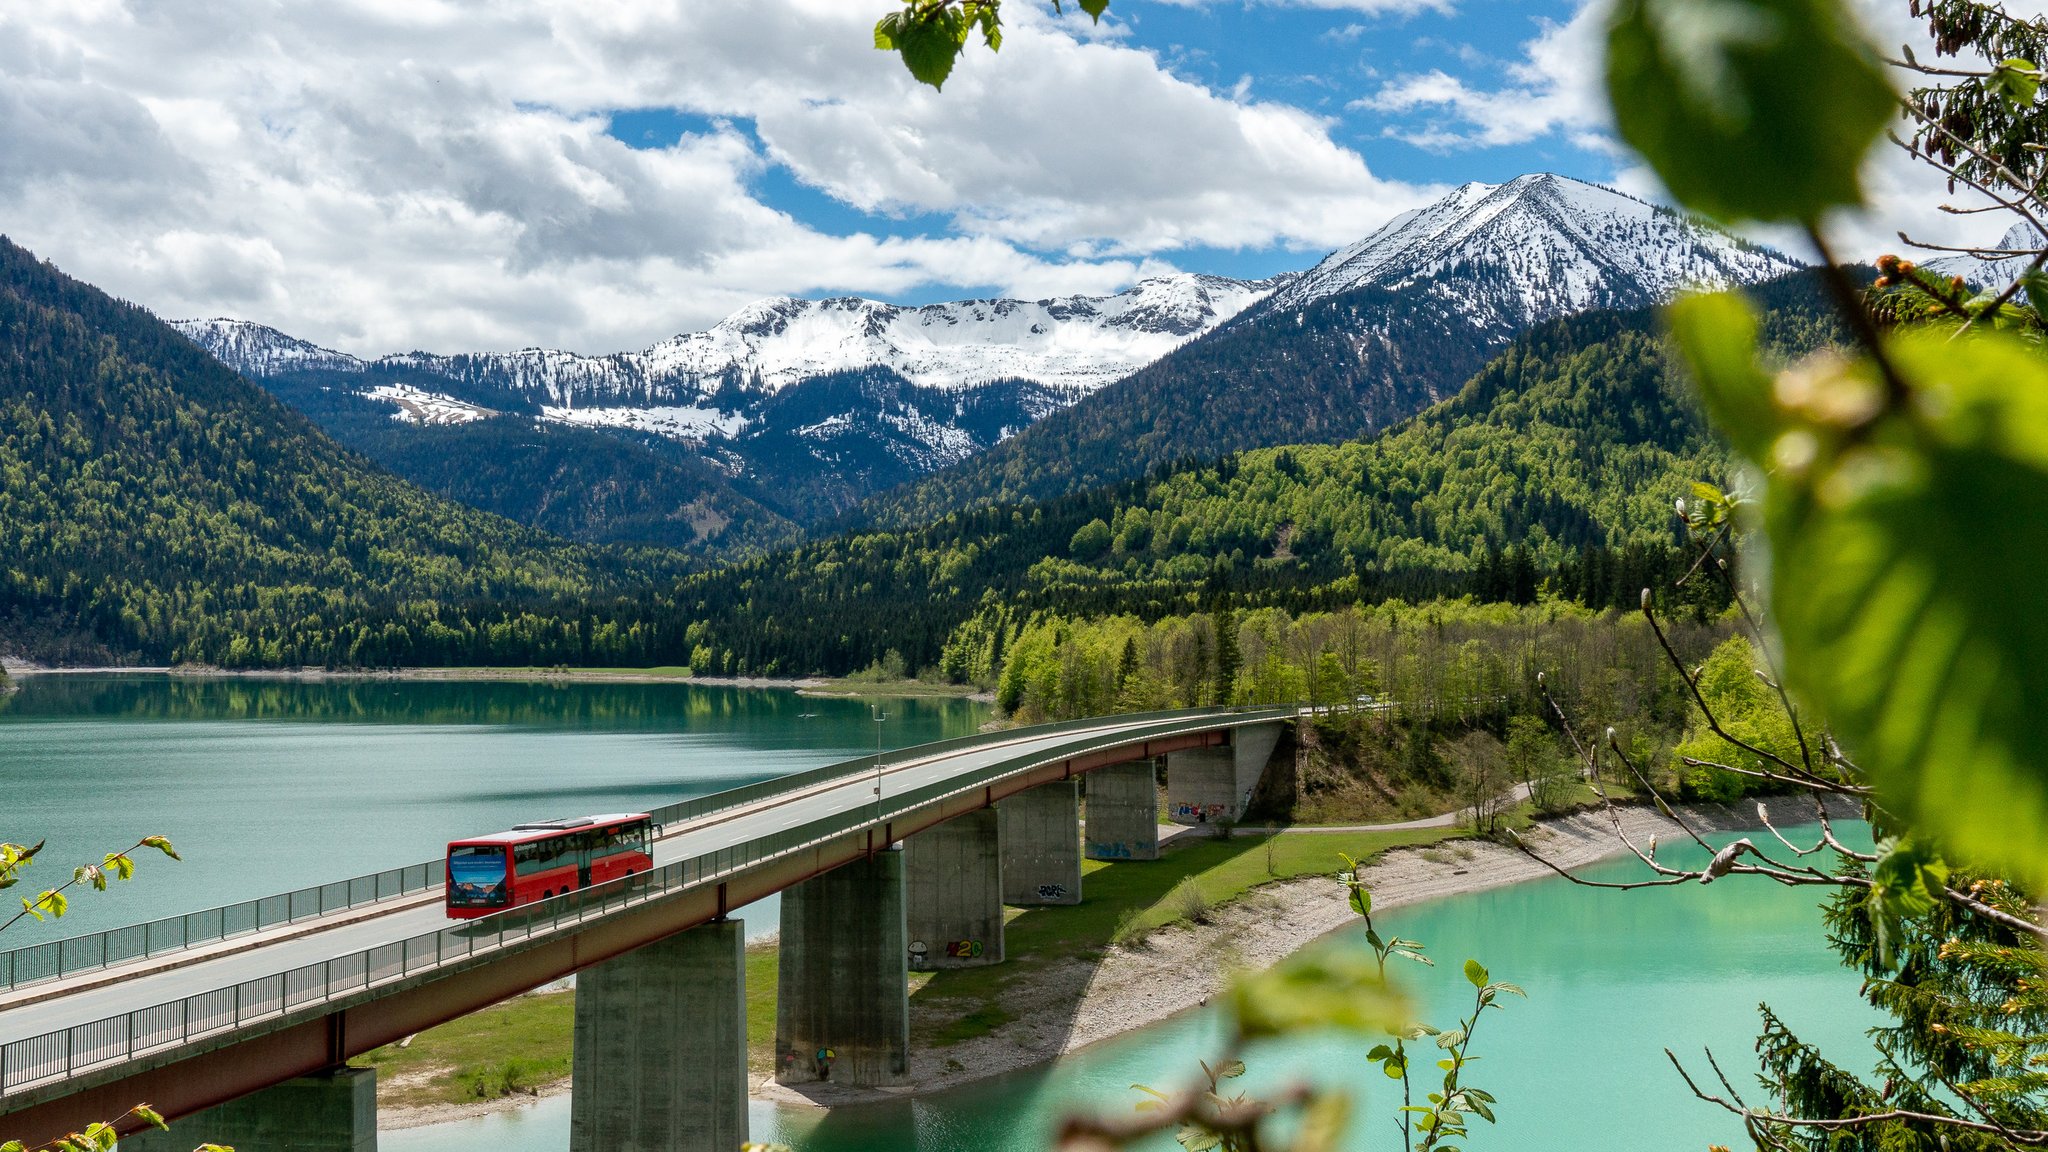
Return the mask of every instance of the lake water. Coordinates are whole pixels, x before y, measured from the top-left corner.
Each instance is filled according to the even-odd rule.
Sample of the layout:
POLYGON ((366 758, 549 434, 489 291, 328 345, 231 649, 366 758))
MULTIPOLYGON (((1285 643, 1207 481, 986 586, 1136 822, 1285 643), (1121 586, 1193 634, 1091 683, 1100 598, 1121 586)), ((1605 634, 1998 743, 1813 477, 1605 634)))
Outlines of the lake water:
MULTIPOLYGON (((820 765, 891 747, 971 734, 989 717, 986 706, 959 699, 890 699, 879 725, 864 701, 802 697, 790 691, 669 684, 258 679, 148 675, 20 676, 19 691, 0 698, 0 840, 50 845, 23 885, 54 885, 76 864, 155 833, 170 837, 184 861, 142 855, 135 880, 77 898, 60 924, 19 923, 1 939, 9 947, 230 903, 434 858, 452 838, 500 830, 522 820, 646 808, 820 765)), ((749 910, 750 931, 774 930, 773 906, 749 910)))
MULTIPOLYGON (((176 839, 188 862, 146 861, 137 880, 113 893, 83 897, 62 926, 65 934, 268 893, 434 855, 446 839, 544 814, 644 807, 869 751, 877 729, 864 702, 805 699, 786 692, 659 685, 253 681, 151 677, 32 677, 0 707, 0 839, 49 836, 53 864, 159 831, 176 839)), ((1761 1000, 1852 1068, 1868 1065, 1862 1030, 1875 1021, 1821 939, 1815 892, 1744 882, 1630 893, 1595 891, 1549 879, 1386 913, 1380 928, 1425 941, 1441 967, 1409 969, 1403 982, 1428 1019, 1446 1025, 1470 993, 1457 969, 1471 955, 1531 994, 1484 1019, 1473 1081, 1499 1097, 1500 1127, 1480 1131, 1467 1147, 1515 1152, 1616 1152, 1740 1143, 1730 1118, 1692 1099, 1661 1053, 1669 1045, 1692 1062, 1710 1044, 1732 1077, 1745 1084, 1761 1000)), ((753 1138, 789 1142, 801 1152, 1037 1152, 1058 1117, 1073 1108, 1130 1109, 1134 1082, 1172 1087, 1220 1042, 1214 1015, 1198 1011, 1085 1052, 1050 1069, 1011 1075, 933 1097, 829 1113, 755 1105, 753 1138)), ((1325 1036, 1284 1049, 1253 1049, 1245 1085, 1255 1092, 1302 1080, 1359 1091, 1363 1124, 1348 1146, 1393 1152, 1389 1083, 1362 1062, 1371 1041, 1325 1036)), ((567 1147, 567 1096, 482 1120, 380 1135, 383 1152, 560 1152, 567 1147)), ((898 745, 972 732, 986 712, 964 701, 889 701, 884 743, 898 745)), ((749 910, 749 929, 773 930, 772 908, 749 910)), ((28 941, 51 927, 11 930, 28 941)), ((1340 935, 1323 946, 1358 947, 1340 935)))

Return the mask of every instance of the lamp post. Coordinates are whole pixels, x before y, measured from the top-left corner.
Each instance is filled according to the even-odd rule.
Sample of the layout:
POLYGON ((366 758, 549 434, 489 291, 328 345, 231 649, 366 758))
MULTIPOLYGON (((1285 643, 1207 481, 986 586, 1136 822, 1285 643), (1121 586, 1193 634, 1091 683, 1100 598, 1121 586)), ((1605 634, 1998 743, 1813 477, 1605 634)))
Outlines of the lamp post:
POLYGON ((881 763, 882 737, 882 726, 888 715, 880 709, 879 705, 871 704, 871 714, 877 726, 875 730, 875 757, 874 761, 875 775, 873 789, 877 811, 875 816, 878 822, 882 817, 882 767, 881 763))

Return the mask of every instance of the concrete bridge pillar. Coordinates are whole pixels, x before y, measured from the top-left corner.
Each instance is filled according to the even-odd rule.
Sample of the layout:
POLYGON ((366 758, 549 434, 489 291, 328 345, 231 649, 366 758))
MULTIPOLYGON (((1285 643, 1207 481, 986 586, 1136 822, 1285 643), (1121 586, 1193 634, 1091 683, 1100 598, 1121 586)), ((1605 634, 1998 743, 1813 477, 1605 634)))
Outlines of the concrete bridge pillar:
POLYGON ((1158 801, 1154 765, 1150 759, 1096 769, 1086 776, 1085 856, 1097 860, 1156 860, 1158 856, 1158 801))
POLYGON ((1233 728, 1230 747, 1193 749, 1168 753, 1168 818, 1183 824, 1206 824, 1240 819, 1284 730, 1281 722, 1233 728))
POLYGON ((961 815, 906 839, 903 847, 910 966, 919 970, 999 964, 1004 958, 1004 914, 999 816, 994 809, 982 809, 961 815))
POLYGON ((205 1142, 256 1152, 377 1152, 375 1069, 342 1068, 330 1074, 288 1080, 174 1122, 170 1131, 152 1130, 120 1139, 120 1152, 187 1152, 205 1142))
POLYGON ((1001 829, 1003 899, 1014 905, 1058 905, 1082 902, 1079 790, 1078 781, 1066 780, 1041 785, 996 803, 1001 829))
POLYGON ((748 1097, 744 931, 742 921, 728 920, 700 925, 584 970, 578 975, 575 1006, 570 1152, 732 1152, 748 1140, 748 1097))
POLYGON ((820 1080, 864 1086, 901 1084, 907 1075, 909 1031, 907 946, 903 851, 890 850, 857 860, 788 888, 782 892, 776 1040, 776 1078, 786 1085, 820 1080), (821 1050, 832 1054, 821 1063, 821 1050))

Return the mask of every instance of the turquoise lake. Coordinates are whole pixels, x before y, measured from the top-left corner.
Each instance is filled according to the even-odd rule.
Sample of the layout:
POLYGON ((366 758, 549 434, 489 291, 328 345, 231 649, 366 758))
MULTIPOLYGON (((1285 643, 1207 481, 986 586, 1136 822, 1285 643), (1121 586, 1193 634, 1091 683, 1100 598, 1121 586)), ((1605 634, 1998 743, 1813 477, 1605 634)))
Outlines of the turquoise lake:
MULTIPOLYGON (((879 726, 864 702, 802 698, 786 691, 669 685, 258 681, 137 676, 30 677, 0 707, 0 786, 15 802, 0 817, 0 839, 49 838, 53 861, 68 861, 160 831, 178 842, 187 862, 148 860, 132 884, 81 899, 61 926, 18 928, 22 943, 275 892, 435 855, 445 840, 544 814, 642 807, 862 754, 880 734, 889 747, 969 733, 987 717, 983 707, 959 700, 891 700, 879 726)), ((1542 880, 1385 913, 1380 928, 1425 941, 1441 967, 1408 969, 1402 982, 1426 1019, 1446 1025, 1470 993, 1457 969, 1471 955, 1531 995, 1484 1019, 1473 1081, 1499 1097, 1500 1126, 1478 1131, 1466 1147, 1514 1152, 1615 1152, 1737 1143, 1740 1129, 1724 1114, 1693 1100, 1662 1054, 1667 1045, 1695 1065, 1708 1044, 1732 1076, 1748 1080, 1760 1001, 1852 1068, 1869 1064, 1863 1031, 1876 1020, 1821 939, 1815 891, 1736 881, 1624 894, 1542 880)), ((934 1097, 829 1113, 755 1105, 752 1135, 810 1152, 1017 1152, 1042 1148, 1056 1119, 1072 1108, 1130 1109, 1133 1083, 1179 1084, 1220 1041, 1215 1017, 1198 1011, 1086 1051, 1048 1070, 1004 1076, 934 1097)), ((1244 1085, 1256 1092, 1304 1080, 1357 1092, 1362 1123, 1350 1147, 1395 1150, 1390 1083, 1362 1062, 1371 1040, 1326 1036, 1282 1050, 1254 1048, 1244 1085)), ((567 1147, 567 1097, 481 1120, 380 1135, 383 1152, 560 1152, 567 1147)), ((748 909, 749 930, 773 930, 772 907, 748 909)), ((1340 933, 1320 947, 1359 947, 1340 933)))

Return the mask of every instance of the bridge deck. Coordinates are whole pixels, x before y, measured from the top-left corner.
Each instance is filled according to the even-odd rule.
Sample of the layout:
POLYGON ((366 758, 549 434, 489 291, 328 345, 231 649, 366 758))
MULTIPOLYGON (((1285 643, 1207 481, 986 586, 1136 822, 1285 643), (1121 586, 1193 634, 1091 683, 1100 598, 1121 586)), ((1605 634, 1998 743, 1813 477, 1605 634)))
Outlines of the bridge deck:
MULTIPOLYGON (((361 975, 342 992, 374 995, 380 979, 374 957, 379 951, 400 958, 394 974, 409 978, 443 964, 477 963, 468 953, 443 958, 440 942, 452 927, 436 894, 381 901, 301 928, 282 928, 17 989, 0 1002, 0 1114, 62 1096, 85 1070, 100 1084, 129 1064, 161 1064, 194 1039, 193 1004, 236 988, 236 1000, 224 1023, 208 1026, 211 1047, 232 1043, 241 1034, 336 998, 334 965, 352 963, 361 975), (238 988, 274 979, 278 992, 262 1011, 244 1012, 238 988), (323 971, 325 986, 295 993, 287 974, 323 971), (412 963, 413 943, 435 940, 434 952, 417 968, 412 963), (180 1022, 177 1034, 156 1031, 174 1007, 180 1022)), ((471 922, 468 929, 488 933, 475 948, 503 947, 550 932, 579 932, 644 900, 710 884, 810 843, 875 828, 922 807, 931 823, 941 796, 1003 780, 1085 753, 1098 757, 1154 739, 1204 734, 1292 716, 1291 708, 1158 714, 1021 729, 893 752, 880 765, 881 800, 878 804, 872 758, 794 776, 747 802, 670 825, 656 845, 656 878, 663 886, 650 897, 619 892, 619 902, 544 925, 519 938, 487 935, 497 916, 471 922)))

